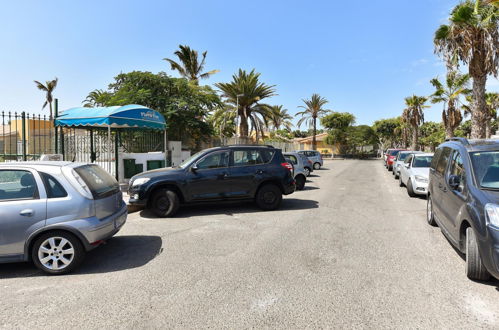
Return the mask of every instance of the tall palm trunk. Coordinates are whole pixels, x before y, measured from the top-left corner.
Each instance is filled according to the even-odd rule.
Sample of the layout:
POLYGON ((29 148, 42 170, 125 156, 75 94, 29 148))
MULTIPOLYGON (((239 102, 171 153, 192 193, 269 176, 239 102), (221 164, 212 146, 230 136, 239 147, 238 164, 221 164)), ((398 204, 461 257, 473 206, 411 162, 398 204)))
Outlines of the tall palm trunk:
POLYGON ((248 138, 249 134, 249 128, 248 117, 246 114, 246 109, 243 108, 240 114, 239 134, 239 136, 244 138, 248 138))
POLYGON ((315 151, 317 147, 316 138, 316 122, 317 118, 315 116, 313 119, 313 132, 312 145, 312 149, 315 151))
POLYGON ((487 119, 485 123, 485 137, 488 139, 490 139, 492 134, 491 129, 492 131, 492 124, 490 119, 487 119))
POLYGON ((480 75, 482 76, 473 77, 473 105, 471 121, 471 139, 482 139, 486 137, 486 117, 487 119, 486 110, 485 96, 486 90, 486 85, 487 75, 480 75))
POLYGON ((413 126, 412 135, 412 139, 411 150, 417 150, 418 146, 418 138, 419 134, 418 130, 418 126, 413 126))

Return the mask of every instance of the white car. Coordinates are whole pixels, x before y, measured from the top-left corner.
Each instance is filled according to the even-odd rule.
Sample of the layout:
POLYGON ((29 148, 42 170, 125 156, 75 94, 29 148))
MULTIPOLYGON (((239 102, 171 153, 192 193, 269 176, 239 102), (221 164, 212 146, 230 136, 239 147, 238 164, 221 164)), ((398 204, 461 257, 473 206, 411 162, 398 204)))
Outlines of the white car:
POLYGON ((405 160, 409 155, 414 154, 419 154, 424 152, 418 151, 400 151, 394 161, 392 168, 392 173, 397 180, 399 177, 400 169, 403 165, 405 160))
POLYGON ((406 186, 407 188, 407 192, 410 197, 414 197, 418 195, 427 195, 428 191, 429 171, 433 157, 433 153, 421 153, 419 154, 412 154, 407 157, 403 165, 400 169, 399 178, 399 183, 401 187, 406 186))

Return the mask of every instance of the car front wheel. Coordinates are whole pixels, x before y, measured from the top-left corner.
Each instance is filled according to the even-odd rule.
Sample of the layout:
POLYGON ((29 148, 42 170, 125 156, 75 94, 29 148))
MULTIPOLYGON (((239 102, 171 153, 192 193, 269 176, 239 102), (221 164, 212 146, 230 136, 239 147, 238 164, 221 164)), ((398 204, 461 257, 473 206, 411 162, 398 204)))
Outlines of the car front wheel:
POLYGON ((432 226, 437 226, 437 224, 434 217, 433 209, 433 205, 431 196, 428 196, 427 203, 427 222, 432 226))
POLYGON ((58 275, 64 274, 72 271, 81 264, 85 255, 84 247, 77 237, 69 233, 62 231, 54 231, 42 235, 34 242, 31 253, 32 255, 32 259, 36 267, 49 274, 58 275))
POLYGON ((304 169, 304 173, 306 177, 310 176, 310 169, 306 167, 304 169))
POLYGON ((170 217, 174 215, 177 211, 179 207, 179 200, 177 195, 174 191, 167 189, 161 189, 154 193, 152 200, 151 208, 155 215, 159 217, 170 217))
POLYGON ((474 280, 487 281, 490 277, 489 273, 485 268, 481 259, 475 234, 472 228, 468 227, 466 230, 466 274, 469 279, 474 280))
POLYGON ((264 184, 258 191, 256 195, 256 203, 262 210, 269 211, 277 209, 280 205, 282 200, 282 193, 280 189, 274 184, 264 184))
POLYGON ((415 197, 417 196, 414 191, 412 183, 412 181, 410 178, 407 185, 407 192, 410 197, 415 197))

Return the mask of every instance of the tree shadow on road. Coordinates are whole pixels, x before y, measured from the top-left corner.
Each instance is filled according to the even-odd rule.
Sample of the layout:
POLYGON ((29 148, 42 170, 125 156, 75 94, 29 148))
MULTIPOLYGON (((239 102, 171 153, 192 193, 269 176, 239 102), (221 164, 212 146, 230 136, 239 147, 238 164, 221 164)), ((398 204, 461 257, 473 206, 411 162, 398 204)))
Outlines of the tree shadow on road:
MULTIPOLYGON (((158 236, 119 236, 111 238, 107 243, 87 253, 85 259, 80 267, 68 275, 104 273, 113 272, 140 267, 145 265, 162 252, 162 239, 158 236)), ((42 276, 47 276, 43 272, 39 270, 31 263, 15 263, 13 264, 4 264, 0 265, 0 279, 5 278, 12 278, 42 276)))
MULTIPOLYGON (((198 204, 181 206, 179 210, 173 218, 187 218, 199 216, 205 216, 221 214, 226 215, 230 215, 242 213, 267 213, 257 207, 253 201, 240 201, 238 202, 219 202, 215 204, 198 204)), ((291 198, 284 198, 279 209, 272 211, 267 211, 271 213, 292 210, 300 210, 318 208, 319 204, 317 201, 291 198)), ((148 209, 140 211, 140 217, 149 219, 158 218, 148 209)))

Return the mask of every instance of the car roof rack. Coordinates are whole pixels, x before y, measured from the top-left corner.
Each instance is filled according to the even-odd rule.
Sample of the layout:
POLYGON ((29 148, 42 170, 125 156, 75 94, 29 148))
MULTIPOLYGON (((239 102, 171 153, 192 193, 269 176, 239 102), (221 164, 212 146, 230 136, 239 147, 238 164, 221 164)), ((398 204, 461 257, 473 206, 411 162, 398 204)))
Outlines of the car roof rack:
POLYGON ((444 141, 450 141, 459 142, 464 145, 470 145, 469 141, 468 140, 468 139, 461 137, 451 137, 453 138, 448 138, 444 141))

